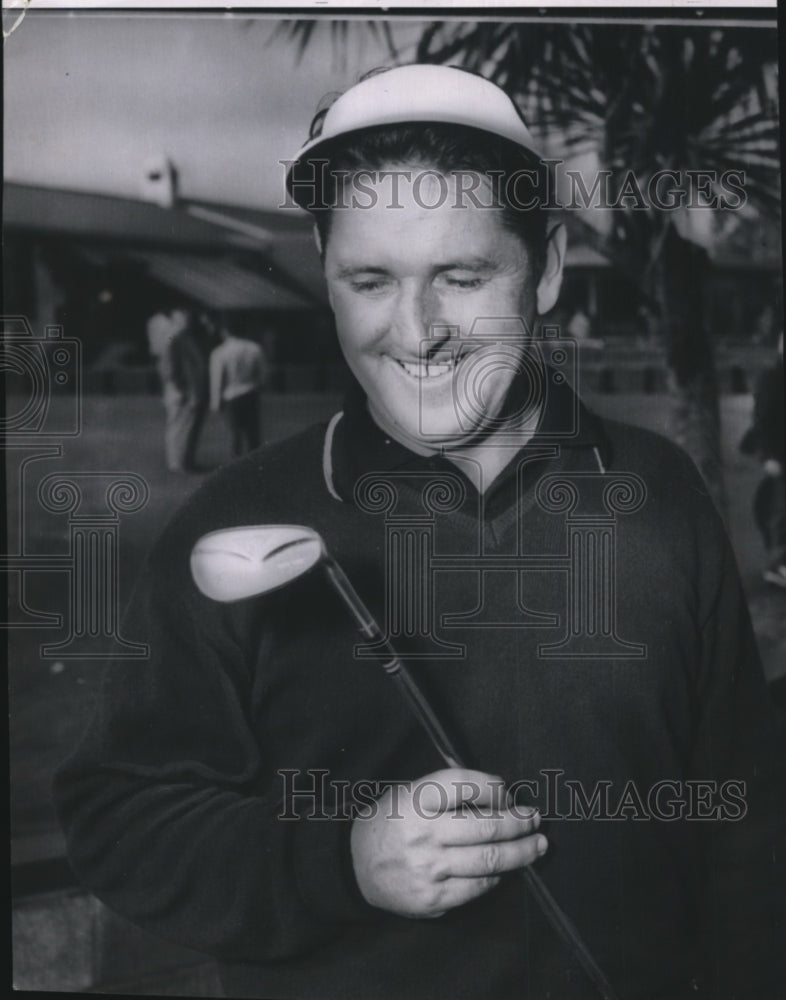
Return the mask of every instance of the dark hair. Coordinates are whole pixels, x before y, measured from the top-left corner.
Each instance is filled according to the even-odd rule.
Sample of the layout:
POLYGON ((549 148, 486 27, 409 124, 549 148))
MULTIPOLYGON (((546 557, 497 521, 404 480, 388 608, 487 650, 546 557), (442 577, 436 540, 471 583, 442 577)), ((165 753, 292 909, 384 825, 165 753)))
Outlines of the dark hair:
POLYGON ((306 161, 296 166, 296 180, 302 185, 306 176, 308 184, 314 184, 312 204, 308 207, 315 220, 324 251, 330 232, 331 211, 338 202, 339 186, 357 172, 382 170, 395 164, 424 166, 447 176, 456 171, 471 171, 487 177, 492 183, 493 205, 502 209, 502 220, 507 229, 521 240, 534 257, 538 275, 545 264, 547 219, 544 192, 548 191, 547 168, 533 155, 514 143, 470 127, 444 123, 409 123, 371 127, 344 135, 321 147, 313 162, 306 161), (516 177, 527 182, 523 199, 516 183, 512 186, 505 181, 516 177))

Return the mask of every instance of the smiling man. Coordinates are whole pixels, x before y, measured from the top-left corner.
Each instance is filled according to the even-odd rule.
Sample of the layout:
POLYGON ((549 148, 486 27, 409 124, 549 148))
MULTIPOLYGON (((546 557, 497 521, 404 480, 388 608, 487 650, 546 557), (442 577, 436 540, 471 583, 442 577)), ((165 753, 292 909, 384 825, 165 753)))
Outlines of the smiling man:
POLYGON ((342 409, 329 423, 248 455, 212 476, 175 517, 151 553, 123 631, 151 644, 147 664, 111 664, 94 726, 58 778, 58 800, 74 867, 103 901, 152 930, 219 958, 227 995, 302 1000, 434 1000, 731 997, 773 1000, 783 982, 782 813, 773 766, 782 734, 768 698, 729 542, 695 469, 679 450, 654 434, 599 420, 582 407, 568 383, 575 357, 570 342, 536 325, 558 300, 565 249, 564 231, 537 202, 544 174, 531 133, 507 95, 481 77, 445 67, 407 66, 367 78, 338 99, 318 123, 287 176, 291 196, 313 215, 338 337, 355 380, 342 409), (216 529, 255 524, 301 524, 317 530, 422 686, 472 770, 445 767, 381 668, 389 646, 362 642, 321 573, 308 572, 274 592, 224 605, 208 601, 189 578, 189 555, 201 536, 216 529), (568 913, 612 987, 566 948, 515 871, 531 864, 568 913))
MULTIPOLYGON (((438 180, 428 162, 388 164, 406 178, 425 178, 425 183, 400 185, 395 211, 386 199, 386 177, 366 180, 374 199, 366 210, 333 211, 318 229, 330 299, 344 356, 368 400, 369 413, 380 428, 418 454, 442 453, 461 459, 478 489, 488 486, 511 455, 492 440, 523 354, 530 349, 520 325, 533 329, 536 315, 546 312, 555 304, 561 279, 565 241, 562 226, 547 234, 546 267, 542 267, 539 248, 505 227, 503 207, 485 208, 469 201, 462 205, 462 192, 455 175, 438 180), (486 316, 508 320, 506 329, 495 328, 507 347, 501 359, 497 339, 485 341, 466 336, 486 316), (466 390, 484 375, 482 406, 473 406, 466 390)), ((536 429, 541 408, 531 408, 527 420, 516 426, 515 444, 521 448, 536 429)), ((481 176, 481 182, 490 188, 492 182, 481 176)))

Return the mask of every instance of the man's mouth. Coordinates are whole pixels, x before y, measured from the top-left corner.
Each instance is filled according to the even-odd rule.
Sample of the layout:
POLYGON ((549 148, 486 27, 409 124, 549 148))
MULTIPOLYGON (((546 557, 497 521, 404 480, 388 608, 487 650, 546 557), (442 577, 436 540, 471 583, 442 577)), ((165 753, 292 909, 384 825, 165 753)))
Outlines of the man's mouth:
POLYGON ((407 374, 414 378, 422 380, 435 379, 453 372, 459 359, 454 356, 447 359, 443 358, 438 361, 414 361, 395 358, 396 362, 404 369, 407 374))

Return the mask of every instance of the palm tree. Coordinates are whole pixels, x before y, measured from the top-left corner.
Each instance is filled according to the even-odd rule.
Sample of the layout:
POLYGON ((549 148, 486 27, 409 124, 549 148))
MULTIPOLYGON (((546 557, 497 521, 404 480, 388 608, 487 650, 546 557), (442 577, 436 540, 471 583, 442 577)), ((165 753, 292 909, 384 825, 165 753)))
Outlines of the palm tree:
MULTIPOLYGON (((717 196, 724 171, 743 171, 747 205, 758 211, 780 212, 775 32, 754 28, 722 28, 691 25, 535 23, 450 21, 429 23, 418 40, 415 61, 460 65, 494 80, 514 97, 551 150, 565 159, 590 152, 608 173, 613 204, 632 173, 643 191, 656 171, 672 170, 684 180, 692 170, 716 177, 708 192, 717 196)), ((718 398, 711 331, 706 328, 704 303, 710 262, 695 211, 634 207, 622 198, 609 228, 599 231, 589 213, 575 213, 589 241, 636 283, 657 312, 675 393, 674 434, 696 461, 718 505, 723 507, 718 398)), ((283 35, 296 42, 300 56, 311 41, 314 21, 292 21, 283 26, 283 35)), ((345 44, 348 22, 331 22, 333 43, 345 44)), ((364 29, 380 37, 380 22, 362 22, 364 29)), ((397 56, 391 32, 382 33, 393 59, 397 56)))
MULTIPOLYGON (((777 62, 775 32, 754 28, 728 29, 687 26, 444 22, 430 24, 419 41, 417 61, 459 64, 488 76, 517 98, 540 133, 565 157, 592 151, 611 176, 612 204, 632 171, 644 191, 655 171, 672 170, 685 179, 690 171, 705 171, 716 179, 707 192, 717 196, 724 171, 742 171, 748 204, 764 212, 779 212, 779 173, 776 70, 777 62)), ((703 319, 709 258, 693 212, 641 206, 615 209, 613 224, 605 234, 594 233, 583 219, 590 240, 628 274, 634 274, 643 293, 655 304, 675 390, 675 434, 697 463, 715 499, 722 505, 718 402, 711 332, 703 319)))
POLYGON ((352 35, 357 33, 357 29, 361 28, 367 38, 375 42, 386 52, 389 59, 394 62, 398 59, 398 51, 394 38, 391 22, 382 19, 361 21, 346 19, 335 19, 323 20, 313 18, 305 20, 281 20, 269 35, 268 44, 291 43, 295 46, 296 58, 299 63, 319 34, 328 34, 335 55, 340 59, 346 51, 352 35))

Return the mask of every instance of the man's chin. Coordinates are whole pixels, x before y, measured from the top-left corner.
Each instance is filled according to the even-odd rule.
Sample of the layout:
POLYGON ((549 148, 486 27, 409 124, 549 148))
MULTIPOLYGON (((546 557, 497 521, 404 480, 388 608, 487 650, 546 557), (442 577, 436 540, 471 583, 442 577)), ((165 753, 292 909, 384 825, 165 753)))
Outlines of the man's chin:
POLYGON ((470 446, 483 436, 478 432, 470 433, 466 429, 453 426, 448 427, 439 425, 423 426, 415 428, 397 425, 395 435, 399 441, 411 450, 421 454, 430 454, 457 451, 470 446))
POLYGON ((465 426, 457 421, 454 414, 419 412, 417 422, 413 422, 411 413, 402 414, 403 420, 386 409, 379 409, 369 403, 369 411, 376 424, 389 436, 415 453, 423 455, 451 452, 474 447, 488 437, 491 428, 480 426, 465 426))

